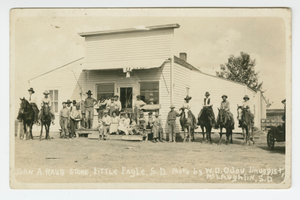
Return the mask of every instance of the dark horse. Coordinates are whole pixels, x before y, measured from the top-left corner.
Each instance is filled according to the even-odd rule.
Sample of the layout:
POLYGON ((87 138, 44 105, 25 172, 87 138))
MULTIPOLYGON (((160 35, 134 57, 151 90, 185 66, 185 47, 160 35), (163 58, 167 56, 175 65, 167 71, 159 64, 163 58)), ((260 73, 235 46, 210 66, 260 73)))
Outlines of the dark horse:
POLYGON ((213 107, 203 107, 203 108, 202 112, 200 116, 198 116, 198 123, 201 127, 203 136, 203 140, 205 140, 205 133, 206 135, 206 143, 210 142, 211 144, 212 142, 211 135, 211 131, 214 124, 214 114, 212 108, 213 107), (204 131, 204 126, 206 130, 206 134, 204 131))
POLYGON ((186 113, 184 108, 181 108, 182 112, 180 118, 180 123, 184 131, 184 138, 183 142, 185 143, 187 138, 186 130, 187 130, 189 142, 191 142, 191 140, 195 141, 194 136, 193 118, 191 112, 192 111, 187 111, 186 113))
POLYGON ((250 112, 245 108, 241 107, 243 106, 238 106, 237 111, 238 115, 237 119, 241 121, 241 123, 243 134, 244 139, 243 144, 243 145, 248 143, 250 146, 250 132, 251 132, 253 144, 255 143, 254 139, 252 126, 253 126, 250 112))
POLYGON ((41 130, 39 139, 41 140, 43 130, 43 126, 45 126, 46 134, 45 139, 50 140, 49 132, 51 123, 51 119, 50 108, 48 104, 49 103, 44 103, 44 105, 42 107, 40 112, 42 112, 41 115, 41 130))
POLYGON ((226 130, 226 144, 228 144, 229 142, 229 138, 231 135, 231 139, 230 143, 232 143, 233 143, 232 138, 232 130, 234 126, 234 121, 232 121, 230 117, 228 112, 226 110, 222 109, 217 109, 219 110, 218 117, 218 122, 217 122, 220 127, 220 139, 219 144, 222 144, 222 129, 225 128, 226 130))
POLYGON ((34 111, 31 104, 24 98, 22 100, 20 97, 21 102, 20 107, 18 118, 20 121, 21 119, 23 123, 24 133, 20 134, 20 139, 22 139, 24 138, 24 134, 26 134, 26 139, 33 139, 32 131, 32 127, 34 122, 34 111))

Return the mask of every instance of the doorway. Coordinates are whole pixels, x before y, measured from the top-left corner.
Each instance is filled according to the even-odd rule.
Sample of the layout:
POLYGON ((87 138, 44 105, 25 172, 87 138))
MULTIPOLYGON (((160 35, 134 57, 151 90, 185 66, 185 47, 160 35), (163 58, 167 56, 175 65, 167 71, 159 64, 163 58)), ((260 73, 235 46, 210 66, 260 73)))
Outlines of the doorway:
POLYGON ((132 111, 132 91, 133 91, 132 87, 120 87, 120 99, 122 107, 122 111, 123 109, 126 113, 127 112, 131 113, 132 111))

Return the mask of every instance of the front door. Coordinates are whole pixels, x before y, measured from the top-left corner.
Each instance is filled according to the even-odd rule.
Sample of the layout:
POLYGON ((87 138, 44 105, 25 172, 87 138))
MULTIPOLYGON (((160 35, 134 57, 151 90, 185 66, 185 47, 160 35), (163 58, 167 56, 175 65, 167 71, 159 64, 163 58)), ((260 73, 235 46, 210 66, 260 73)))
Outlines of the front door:
POLYGON ((132 94, 133 90, 132 87, 120 87, 120 100, 122 105, 122 109, 126 112, 132 112, 132 94))

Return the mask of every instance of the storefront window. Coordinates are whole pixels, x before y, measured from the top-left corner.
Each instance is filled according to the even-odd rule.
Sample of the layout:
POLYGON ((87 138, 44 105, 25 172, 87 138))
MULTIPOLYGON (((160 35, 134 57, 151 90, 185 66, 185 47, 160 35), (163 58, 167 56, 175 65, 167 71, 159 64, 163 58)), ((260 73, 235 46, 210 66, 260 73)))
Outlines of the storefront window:
POLYGON ((106 99, 108 99, 114 96, 114 83, 103 83, 95 85, 97 86, 97 100, 100 100, 101 96, 102 97, 106 99))
POLYGON ((152 81, 150 82, 141 82, 140 85, 140 90, 141 100, 142 100, 147 104, 159 104, 159 81, 152 81))

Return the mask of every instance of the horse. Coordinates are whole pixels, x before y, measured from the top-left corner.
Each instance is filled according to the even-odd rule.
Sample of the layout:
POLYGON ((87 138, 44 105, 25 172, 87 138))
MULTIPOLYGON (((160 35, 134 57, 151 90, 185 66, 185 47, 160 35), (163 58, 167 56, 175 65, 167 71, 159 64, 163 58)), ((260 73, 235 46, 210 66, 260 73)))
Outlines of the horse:
POLYGON ((183 142, 185 143, 187 138, 186 131, 187 129, 189 141, 190 143, 192 138, 193 142, 195 140, 194 135, 193 118, 191 114, 192 113, 187 110, 186 110, 183 108, 179 109, 182 110, 180 118, 180 123, 184 131, 184 138, 183 142))
POLYGON ((218 122, 217 122, 220 127, 220 139, 219 144, 222 144, 222 129, 225 128, 226 130, 226 146, 229 142, 229 138, 231 135, 231 139, 230 143, 233 143, 232 138, 232 130, 234 125, 234 121, 232 121, 229 115, 225 109, 218 109, 219 113, 218 114, 218 122))
POLYGON ((213 117, 214 113, 213 112, 212 107, 203 107, 202 113, 201 114, 198 118, 198 124, 201 127, 203 136, 203 140, 205 140, 205 133, 206 135, 206 143, 210 142, 210 144, 212 144, 211 133, 212 128, 214 123, 213 121, 213 117), (206 134, 204 131, 204 126, 206 130, 206 134))
POLYGON ((241 107, 243 106, 238 106, 237 111, 238 116, 238 120, 240 120, 242 124, 241 123, 242 128, 244 141, 243 140, 243 145, 247 144, 248 143, 250 147, 250 132, 251 132, 253 144, 255 143, 253 133, 251 115, 249 111, 246 110, 248 109, 241 107))
POLYGON ((26 134, 26 140, 33 139, 32 131, 33 123, 34 125, 34 120, 35 116, 34 115, 34 111, 31 104, 24 98, 22 100, 20 97, 21 102, 20 104, 20 108, 18 118, 20 121, 21 119, 23 123, 24 133, 20 134, 20 139, 22 139, 24 138, 24 134, 26 134))
POLYGON ((49 132, 51 123, 51 119, 50 108, 48 104, 49 103, 44 103, 42 107, 40 112, 42 112, 41 115, 41 130, 39 140, 41 141, 42 134, 43 130, 43 126, 45 126, 46 134, 45 139, 50 140, 49 132))

